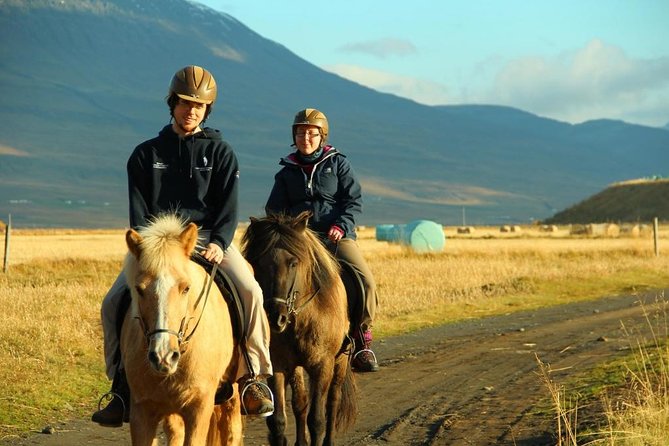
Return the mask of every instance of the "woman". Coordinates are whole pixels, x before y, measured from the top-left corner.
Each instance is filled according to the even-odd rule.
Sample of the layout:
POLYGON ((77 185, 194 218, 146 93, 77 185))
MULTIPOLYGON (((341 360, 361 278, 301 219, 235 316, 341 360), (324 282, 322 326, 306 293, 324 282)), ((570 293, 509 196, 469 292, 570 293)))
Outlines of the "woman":
POLYGON ((338 258, 348 261, 361 273, 366 297, 361 320, 351 334, 355 343, 354 355, 352 364, 355 370, 362 372, 378 371, 378 363, 371 349, 372 337, 372 325, 378 302, 374 278, 356 243, 355 220, 362 210, 361 187, 347 158, 332 146, 327 144, 329 128, 326 116, 317 109, 307 108, 296 113, 292 126, 293 145, 298 149, 280 160, 281 169, 275 176, 275 182, 265 208, 267 213, 283 213, 294 216, 305 210, 311 211, 313 215, 308 224, 325 242, 338 258))

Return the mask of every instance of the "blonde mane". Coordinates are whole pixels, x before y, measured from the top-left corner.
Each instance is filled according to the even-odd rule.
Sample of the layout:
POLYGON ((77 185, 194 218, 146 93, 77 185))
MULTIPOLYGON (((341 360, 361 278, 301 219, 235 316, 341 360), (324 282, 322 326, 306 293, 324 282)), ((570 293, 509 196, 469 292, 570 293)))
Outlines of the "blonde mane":
POLYGON ((126 267, 141 267, 143 271, 157 272, 172 267, 179 258, 168 254, 175 250, 181 250, 182 243, 180 237, 186 226, 186 221, 175 214, 161 214, 152 220, 148 226, 139 228, 138 232, 142 238, 142 255, 138 263, 136 258, 129 253, 126 257, 125 263, 126 267))

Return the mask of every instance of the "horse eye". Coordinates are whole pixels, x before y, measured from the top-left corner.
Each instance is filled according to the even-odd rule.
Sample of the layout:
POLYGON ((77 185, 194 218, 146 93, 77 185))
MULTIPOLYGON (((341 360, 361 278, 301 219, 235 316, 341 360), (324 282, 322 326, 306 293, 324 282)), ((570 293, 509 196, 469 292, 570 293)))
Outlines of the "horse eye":
POLYGON ((184 295, 188 294, 190 290, 190 286, 187 286, 183 289, 182 294, 184 295))
POLYGON ((296 259, 292 259, 289 264, 290 269, 297 268, 298 264, 298 260, 296 259))
POLYGON ((138 285, 134 287, 139 296, 142 297, 144 296, 144 288, 138 285))

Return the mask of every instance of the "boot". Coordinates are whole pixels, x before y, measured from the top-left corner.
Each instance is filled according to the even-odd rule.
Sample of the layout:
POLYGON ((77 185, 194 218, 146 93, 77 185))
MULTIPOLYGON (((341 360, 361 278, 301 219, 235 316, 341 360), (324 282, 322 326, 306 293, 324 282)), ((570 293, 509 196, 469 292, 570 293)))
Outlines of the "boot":
POLYGON ((233 386, 227 381, 223 381, 219 386, 215 394, 214 401, 214 405, 219 405, 230 399, 233 395, 233 386))
POLYGON ((273 396, 271 391, 265 383, 253 378, 247 380, 244 385, 241 394, 241 398, 242 402, 241 407, 243 415, 254 415, 262 417, 268 417, 274 413, 273 396))
POLYGON ((119 369, 115 375, 110 392, 102 396, 98 405, 98 410, 91 417, 92 421, 106 427, 121 427, 124 422, 129 422, 130 400, 130 392, 124 369, 119 369), (112 399, 104 409, 99 409, 103 399, 108 399, 112 399))
POLYGON ((370 329, 363 331, 361 327, 354 337, 355 348, 353 353, 352 366, 353 369, 358 372, 375 372, 379 370, 378 362, 375 355, 371 349, 372 337, 372 333, 370 329))

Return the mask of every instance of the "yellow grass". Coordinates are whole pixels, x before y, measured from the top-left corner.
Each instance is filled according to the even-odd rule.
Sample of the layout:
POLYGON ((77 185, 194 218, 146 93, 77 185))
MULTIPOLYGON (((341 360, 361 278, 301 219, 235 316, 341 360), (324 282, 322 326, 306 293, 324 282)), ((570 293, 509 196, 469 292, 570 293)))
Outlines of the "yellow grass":
MULTIPOLYGON (((588 239, 567 237, 568 231, 546 234, 534 228, 524 228, 521 234, 500 234, 498 228, 479 228, 473 235, 455 236, 455 228, 446 228, 447 240, 443 253, 417 254, 405 247, 375 240, 373 228, 361 230, 359 243, 376 277, 380 294, 380 307, 374 330, 376 339, 425 326, 465 318, 472 318, 638 290, 667 287, 669 283, 669 256, 654 257, 651 238, 588 239)), ((99 316, 101 300, 118 273, 126 250, 123 230, 95 231, 17 231, 12 234, 9 272, 0 276, 0 431, 0 439, 23 434, 67 417, 88 416, 96 407, 98 397, 109 385, 104 376, 101 331, 99 316)), ((668 238, 663 231, 661 242, 666 243, 668 238)))

